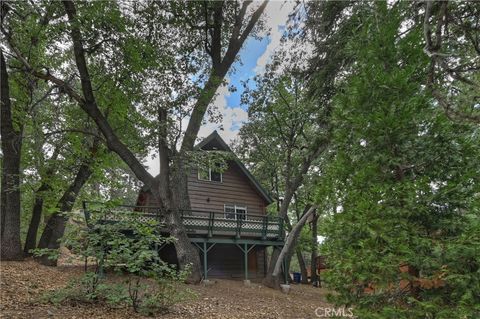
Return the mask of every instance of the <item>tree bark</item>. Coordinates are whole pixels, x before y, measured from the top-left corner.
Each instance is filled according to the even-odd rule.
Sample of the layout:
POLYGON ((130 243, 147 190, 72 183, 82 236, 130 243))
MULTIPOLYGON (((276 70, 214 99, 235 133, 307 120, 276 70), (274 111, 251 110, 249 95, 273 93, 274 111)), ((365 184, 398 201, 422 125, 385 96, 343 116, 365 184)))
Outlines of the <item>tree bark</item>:
POLYGON ((317 274, 317 261, 316 263, 317 254, 318 238, 317 240, 318 232, 318 228, 317 224, 319 216, 319 215, 315 213, 313 217, 312 224, 311 223, 312 229, 312 241, 311 262, 311 281, 313 285, 318 286, 320 287, 321 285, 319 276, 317 274))
POLYGON ((28 256, 32 254, 29 251, 36 248, 38 229, 40 224, 43 208, 43 193, 49 189, 49 187, 47 184, 43 183, 38 189, 35 193, 35 198, 33 207, 32 211, 32 215, 29 226, 24 246, 24 254, 28 256))
MULTIPOLYGON (((48 220, 39 242, 38 248, 58 249, 61 246, 59 241, 64 234, 66 222, 68 219, 63 213, 71 211, 81 189, 88 180, 92 173, 91 167, 91 160, 81 165, 73 182, 64 193, 57 205, 58 211, 51 216, 48 220)), ((50 266, 57 266, 57 260, 48 259, 45 255, 38 259, 42 264, 50 266)))
POLYGON ((307 284, 308 282, 308 274, 305 261, 303 257, 301 249, 298 247, 296 247, 295 252, 296 250, 296 255, 298 260, 302 276, 301 281, 302 284, 307 284))
POLYGON ((1 202, 1 251, 0 256, 1 260, 19 260, 23 259, 23 253, 21 248, 20 231, 20 213, 21 209, 20 202, 21 198, 20 193, 20 168, 22 141, 22 127, 16 129, 12 114, 7 70, 3 52, 0 50, 1 113, 1 144, 3 156, 2 165, 2 178, 0 195, 2 199, 1 202))
MULTIPOLYGON (((272 250, 272 254, 269 265, 267 273, 263 281, 262 280, 263 284, 270 287, 274 287, 276 284, 275 279, 273 275, 276 265, 278 262, 278 258, 280 258, 280 249, 276 247, 272 250)), ((290 261, 293 255, 296 244, 298 239, 299 233, 292 240, 290 246, 291 246, 286 252, 285 260, 290 261)), ((285 220, 285 224, 289 232, 289 238, 294 228, 291 224, 287 214, 284 218, 285 220)), ((304 209, 302 216, 299 220, 301 220, 305 214, 309 212, 311 208, 311 205, 307 205, 304 209)), ((289 198, 293 198, 293 195, 289 198)), ((288 210, 288 204, 286 208, 288 210)), ((282 205, 283 207, 283 202, 282 205)))
POLYGON ((279 254, 275 264, 273 274, 272 272, 271 278, 269 282, 264 282, 264 284, 272 288, 280 288, 280 279, 282 262, 293 249, 295 246, 295 242, 299 235, 301 230, 305 224, 308 218, 311 214, 315 212, 317 206, 312 206, 302 217, 292 229, 288 236, 285 244, 279 254))
POLYGON ((35 194, 34 203, 32 210, 32 214, 24 246, 24 253, 27 257, 31 255, 30 250, 35 249, 37 244, 37 237, 43 210, 44 194, 45 192, 50 190, 51 188, 48 182, 52 176, 55 170, 55 161, 57 160, 60 153, 61 146, 57 146, 54 150, 47 167, 45 173, 41 179, 41 183, 40 187, 36 190, 35 194))

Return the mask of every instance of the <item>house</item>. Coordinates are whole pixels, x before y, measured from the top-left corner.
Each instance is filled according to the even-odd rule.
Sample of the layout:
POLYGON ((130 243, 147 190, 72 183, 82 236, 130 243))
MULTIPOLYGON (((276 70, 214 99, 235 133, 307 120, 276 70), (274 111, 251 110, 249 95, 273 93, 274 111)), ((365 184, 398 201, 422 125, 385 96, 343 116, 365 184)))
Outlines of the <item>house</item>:
MULTIPOLYGON (((211 277, 222 278, 254 279, 265 277, 267 262, 266 247, 271 246, 283 246, 284 231, 283 226, 283 221, 276 217, 267 215, 266 207, 272 203, 272 199, 259 183, 238 158, 233 155, 231 159, 227 161, 227 168, 222 173, 211 169, 207 171, 191 168, 188 179, 188 191, 190 200, 191 210, 182 212, 182 220, 192 244, 199 248, 205 280, 211 277)), ((196 150, 233 152, 216 131, 195 146, 196 150)), ((146 208, 150 214, 155 204, 147 189, 143 189, 139 195, 136 210, 146 208)), ((174 246, 163 248, 161 252, 162 258, 172 263, 176 263, 176 256, 174 246)))

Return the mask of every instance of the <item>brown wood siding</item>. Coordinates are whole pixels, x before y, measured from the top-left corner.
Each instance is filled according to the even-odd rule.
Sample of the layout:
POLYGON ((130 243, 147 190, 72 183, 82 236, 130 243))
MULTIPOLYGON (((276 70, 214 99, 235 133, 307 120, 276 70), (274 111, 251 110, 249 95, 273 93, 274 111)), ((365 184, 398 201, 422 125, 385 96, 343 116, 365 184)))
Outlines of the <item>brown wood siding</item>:
POLYGON ((234 162, 229 162, 228 169, 223 173, 222 182, 204 181, 198 179, 198 173, 196 169, 192 169, 188 179, 188 190, 192 209, 204 210, 220 212, 224 212, 224 204, 234 204, 247 206, 247 214, 265 214, 266 203, 263 199, 256 191, 250 183, 248 179, 240 170, 234 162))

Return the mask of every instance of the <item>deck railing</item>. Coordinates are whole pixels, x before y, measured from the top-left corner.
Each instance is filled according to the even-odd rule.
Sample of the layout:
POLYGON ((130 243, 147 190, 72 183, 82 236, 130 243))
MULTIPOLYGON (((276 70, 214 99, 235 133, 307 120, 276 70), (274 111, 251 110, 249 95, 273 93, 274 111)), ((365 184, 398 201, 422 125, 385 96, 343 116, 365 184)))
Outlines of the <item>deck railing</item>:
MULTIPOLYGON (((196 235, 209 237, 220 236, 251 237, 266 239, 283 239, 284 231, 283 219, 274 216, 253 214, 241 215, 236 214, 203 210, 185 210, 181 211, 182 222, 190 236, 196 236, 196 235)), ((165 215, 160 207, 148 206, 138 206, 120 205, 112 207, 108 207, 101 203, 89 202, 83 202, 84 213, 88 224, 93 214, 101 214, 96 219, 104 221, 113 221, 120 220, 124 218, 131 218, 130 212, 136 212, 135 217, 143 221, 154 220, 165 225, 165 215)))

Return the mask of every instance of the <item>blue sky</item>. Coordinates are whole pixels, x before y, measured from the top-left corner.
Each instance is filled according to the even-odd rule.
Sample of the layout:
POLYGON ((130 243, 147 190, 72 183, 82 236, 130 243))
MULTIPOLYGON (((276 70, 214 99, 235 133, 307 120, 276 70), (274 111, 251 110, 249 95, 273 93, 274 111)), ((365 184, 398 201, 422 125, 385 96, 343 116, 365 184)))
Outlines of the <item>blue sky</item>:
MULTIPOLYGON (((240 106, 240 101, 243 90, 242 82, 243 82, 253 79, 256 74, 257 61, 266 51, 268 46, 271 42, 271 36, 267 36, 260 40, 252 38, 248 38, 247 42, 240 52, 242 63, 236 62, 234 66, 236 72, 231 75, 230 78, 229 85, 237 87, 237 91, 230 93, 230 95, 226 96, 227 107, 236 107, 240 106)), ((249 87, 252 88, 254 84, 252 81, 249 81, 249 87)), ((246 105, 241 108, 246 108, 246 105)))
MULTIPOLYGON (((287 22, 289 13, 291 13, 295 5, 295 1, 289 0, 285 1, 281 0, 270 0, 263 15, 264 22, 266 29, 263 34, 260 34, 261 40, 249 37, 240 52, 241 63, 238 62, 234 64, 234 71, 229 73, 227 77, 228 86, 233 86, 237 88, 236 92, 229 92, 227 86, 221 86, 217 91, 217 95, 212 104, 222 115, 223 119, 221 123, 214 123, 208 122, 202 126, 198 135, 199 140, 209 135, 213 130, 217 130, 224 140, 229 143, 236 138, 240 128, 248 120, 247 107, 240 104, 240 100, 243 89, 242 82, 252 80, 256 74, 261 74, 277 48, 281 45, 280 41, 287 22)), ((152 153, 147 159, 146 164, 150 173, 155 174, 159 174, 159 163, 155 153, 152 153)), ((253 81, 249 81, 251 88, 254 84, 253 81)))
MULTIPOLYGON (((259 40, 252 37, 248 38, 240 52, 240 58, 243 63, 238 62, 234 64, 234 71, 227 76, 228 86, 235 86, 236 92, 229 92, 227 87, 223 86, 218 89, 216 98, 213 103, 223 117, 222 123, 208 123, 202 127, 199 133, 199 139, 203 138, 210 134, 213 130, 217 130, 227 143, 236 138, 240 128, 248 120, 247 107, 240 104, 240 100, 243 89, 242 82, 254 79, 254 75, 261 74, 275 51, 281 44, 281 38, 286 26, 289 13, 291 13, 295 5, 294 1, 270 1, 265 9, 264 16, 266 29, 259 40)), ((251 87, 255 84, 251 80, 248 85, 251 87)))

